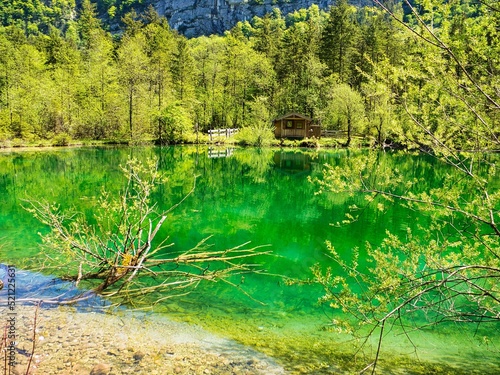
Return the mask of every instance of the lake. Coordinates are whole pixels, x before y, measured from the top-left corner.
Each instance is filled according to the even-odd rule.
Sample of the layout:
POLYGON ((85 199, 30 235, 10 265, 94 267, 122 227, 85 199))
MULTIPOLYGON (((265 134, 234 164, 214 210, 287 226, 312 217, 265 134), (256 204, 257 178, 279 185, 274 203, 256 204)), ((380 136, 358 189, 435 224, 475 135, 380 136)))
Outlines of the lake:
MULTIPOLYGON (((316 285, 286 285, 286 278, 305 280, 312 276, 310 268, 319 262, 323 267, 332 266, 334 272, 341 272, 327 254, 325 241, 330 241, 339 253, 349 255, 355 247, 362 250, 367 242, 374 246, 379 245, 388 230, 396 234, 404 234, 408 227, 418 232, 418 224, 426 225, 426 216, 395 203, 383 212, 374 208, 365 208, 354 223, 337 227, 331 224, 343 221, 349 205, 363 205, 363 197, 328 193, 317 195, 318 187, 310 179, 321 178, 325 163, 337 165, 352 156, 352 151, 334 150, 212 148, 201 146, 168 147, 78 148, 4 152, 0 153, 0 263, 20 263, 39 254, 39 234, 48 230, 21 207, 25 199, 56 201, 64 208, 75 208, 91 217, 96 200, 103 189, 117 195, 124 182, 120 167, 132 156, 142 161, 155 156, 168 179, 153 196, 160 209, 167 209, 181 200, 191 189, 196 178, 196 191, 169 215, 158 237, 174 244, 170 249, 174 253, 189 249, 207 237, 214 249, 226 249, 248 242, 253 246, 268 245, 273 254, 255 259, 264 272, 233 281, 252 298, 224 283, 202 284, 189 295, 168 300, 155 307, 155 312, 200 326, 254 348, 274 358, 294 374, 327 374, 348 373, 369 363, 375 349, 371 343, 353 360, 358 343, 350 336, 335 333, 328 329, 335 316, 329 306, 317 304, 323 290, 316 285)), ((492 344, 486 345, 482 336, 459 326, 449 325, 413 332, 410 339, 396 330, 388 334, 383 347, 381 373, 404 373, 495 374, 500 372, 500 348, 492 344)), ((390 166, 396 165, 407 173, 425 177, 426 184, 421 189, 429 189, 451 170, 427 155, 379 153, 379 161, 390 166)))

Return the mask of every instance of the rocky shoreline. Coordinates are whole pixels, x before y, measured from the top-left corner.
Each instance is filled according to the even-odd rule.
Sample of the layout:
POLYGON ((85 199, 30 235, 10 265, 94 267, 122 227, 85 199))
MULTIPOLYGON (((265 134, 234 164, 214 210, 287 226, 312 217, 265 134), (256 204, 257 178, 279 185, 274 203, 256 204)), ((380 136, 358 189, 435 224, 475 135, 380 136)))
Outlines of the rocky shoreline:
MULTIPOLYGON (((15 308, 16 357, 17 365, 10 370, 12 375, 24 375, 32 352, 34 336, 34 353, 31 359, 30 374, 57 375, 102 375, 135 374, 161 375, 166 374, 208 374, 227 375, 286 374, 285 370, 270 358, 258 352, 226 339, 211 334, 198 327, 172 321, 161 315, 126 311, 114 312, 77 311, 72 307, 39 308, 36 320, 36 329, 33 330, 37 308, 33 306, 19 306, 15 308)), ((6 323, 7 308, 1 307, 0 311, 6 323)), ((3 357, 2 359, 0 367, 5 366, 3 357)))

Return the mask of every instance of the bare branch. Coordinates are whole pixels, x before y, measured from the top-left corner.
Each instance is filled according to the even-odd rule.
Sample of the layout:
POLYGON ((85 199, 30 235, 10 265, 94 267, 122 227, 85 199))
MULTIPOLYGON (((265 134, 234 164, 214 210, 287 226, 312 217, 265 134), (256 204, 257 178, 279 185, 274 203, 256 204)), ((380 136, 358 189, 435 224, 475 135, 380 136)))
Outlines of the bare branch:
MULTIPOLYGON (((168 250, 173 244, 167 242, 168 236, 158 242, 156 238, 167 218, 167 214, 184 202, 195 191, 196 177, 190 191, 177 203, 165 211, 158 213, 156 203, 150 201, 155 185, 161 179, 155 162, 140 163, 136 160, 131 160, 122 169, 127 179, 122 195, 119 199, 115 200, 106 192, 102 193, 100 201, 101 210, 95 214, 96 226, 89 226, 82 215, 61 213, 59 207, 50 205, 46 202, 28 201, 27 210, 53 230, 44 237, 45 244, 57 252, 66 250, 70 272, 65 278, 79 284, 85 280, 93 293, 85 292, 78 296, 65 299, 60 296, 46 302, 51 303, 72 303, 78 300, 87 299, 94 293, 129 301, 134 297, 150 293, 162 292, 171 295, 184 294, 203 281, 222 281, 236 288, 250 297, 240 286, 229 280, 230 277, 252 272, 258 272, 258 265, 246 261, 258 256, 271 254, 269 250, 262 250, 263 246, 247 247, 248 242, 225 250, 208 250, 207 238, 201 240, 195 247, 180 254, 174 254, 168 250), (208 266, 213 263, 217 265, 212 271, 208 266)), ((55 259, 48 258, 54 269, 59 269, 60 263, 53 264, 55 259)))

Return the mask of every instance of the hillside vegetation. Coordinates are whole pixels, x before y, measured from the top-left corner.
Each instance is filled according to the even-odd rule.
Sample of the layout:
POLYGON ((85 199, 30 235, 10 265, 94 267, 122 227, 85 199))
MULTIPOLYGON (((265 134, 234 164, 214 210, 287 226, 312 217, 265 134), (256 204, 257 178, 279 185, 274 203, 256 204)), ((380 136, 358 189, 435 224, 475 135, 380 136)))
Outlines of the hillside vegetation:
MULTIPOLYGON (((276 9, 270 14, 241 23, 223 35, 188 39, 171 30, 167 22, 150 7, 143 14, 129 13, 123 17, 124 31, 119 35, 111 35, 98 19, 96 6, 85 0, 77 14, 73 14, 74 4, 65 0, 48 7, 39 2, 24 2, 24 16, 0 28, 0 141, 7 145, 52 141, 63 145, 70 139, 92 139, 175 142, 192 141, 194 130, 205 131, 211 128, 246 128, 267 134, 271 118, 290 112, 301 112, 326 128, 360 134, 378 144, 416 145, 421 148, 432 147, 423 135, 431 133, 452 147, 477 150, 487 148, 498 133, 499 113, 498 109, 500 12, 491 3, 471 1, 452 1, 432 6, 423 1, 416 14, 404 13, 401 6, 386 2, 393 17, 378 7, 356 8, 341 0, 326 13, 315 6, 284 16, 276 9)), ((10 15, 4 3, 2 11, 3 22, 10 15)))

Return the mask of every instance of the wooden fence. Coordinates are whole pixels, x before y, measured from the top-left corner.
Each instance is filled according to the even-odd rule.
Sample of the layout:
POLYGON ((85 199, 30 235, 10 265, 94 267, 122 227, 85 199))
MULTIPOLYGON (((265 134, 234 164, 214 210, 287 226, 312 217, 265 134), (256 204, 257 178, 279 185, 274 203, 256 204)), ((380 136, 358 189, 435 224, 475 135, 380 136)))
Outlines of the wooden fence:
POLYGON ((228 138, 237 133, 239 129, 233 128, 229 128, 225 129, 212 129, 208 130, 208 132, 210 140, 213 140, 214 137, 223 137, 228 138))

